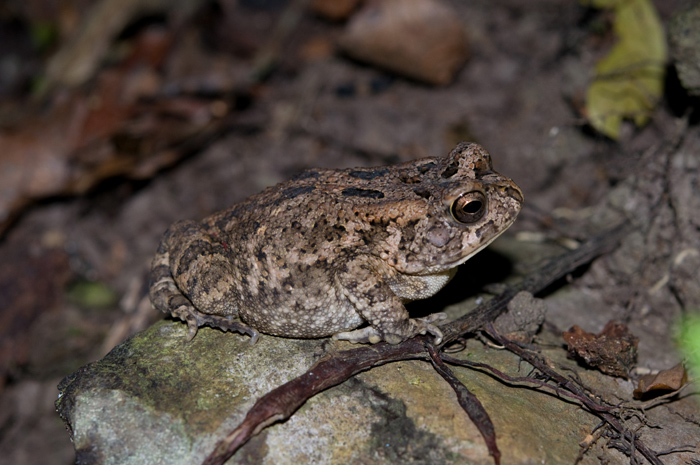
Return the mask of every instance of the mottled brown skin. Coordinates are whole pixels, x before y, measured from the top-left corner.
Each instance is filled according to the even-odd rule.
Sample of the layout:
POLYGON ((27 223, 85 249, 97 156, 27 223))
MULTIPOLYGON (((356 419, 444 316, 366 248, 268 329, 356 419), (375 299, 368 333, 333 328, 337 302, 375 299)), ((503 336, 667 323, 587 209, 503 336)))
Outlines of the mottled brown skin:
POLYGON ((356 342, 387 342, 395 344, 415 335, 429 333, 439 342, 443 335, 434 323, 445 317, 440 313, 417 319, 410 318, 403 303, 432 296, 452 278, 457 266, 490 243, 514 222, 524 199, 516 183, 492 170, 491 157, 479 144, 460 143, 446 158, 427 158, 392 166, 338 170, 311 170, 198 222, 186 220, 174 223, 165 234, 153 262, 150 279, 150 296, 154 307, 188 322, 190 340, 203 324, 248 334, 256 341, 259 331, 271 335, 299 338, 333 337, 356 342))

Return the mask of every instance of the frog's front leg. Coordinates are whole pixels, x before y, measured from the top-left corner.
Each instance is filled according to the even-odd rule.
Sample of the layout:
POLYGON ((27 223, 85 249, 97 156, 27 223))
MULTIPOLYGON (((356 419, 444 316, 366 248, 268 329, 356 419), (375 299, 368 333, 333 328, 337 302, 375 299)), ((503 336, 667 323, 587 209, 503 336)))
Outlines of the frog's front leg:
POLYGON ((439 344, 442 340, 443 334, 434 323, 442 320, 447 316, 443 313, 436 313, 423 318, 411 319, 402 301, 391 289, 383 277, 390 271, 384 263, 372 257, 362 255, 354 258, 337 274, 337 279, 345 295, 364 319, 369 323, 367 327, 351 331, 341 332, 334 335, 334 339, 365 343, 377 343, 383 340, 391 344, 397 344, 415 335, 430 333, 435 337, 435 343, 439 344))
POLYGON ((149 289, 151 301, 156 308, 175 317, 186 321, 188 325, 188 341, 196 335, 199 326, 207 325, 227 331, 235 331, 250 335, 252 344, 258 339, 258 332, 252 328, 235 319, 238 315, 236 304, 237 300, 231 280, 230 264, 223 251, 225 247, 203 229, 201 225, 192 221, 178 221, 165 232, 151 267, 149 289))

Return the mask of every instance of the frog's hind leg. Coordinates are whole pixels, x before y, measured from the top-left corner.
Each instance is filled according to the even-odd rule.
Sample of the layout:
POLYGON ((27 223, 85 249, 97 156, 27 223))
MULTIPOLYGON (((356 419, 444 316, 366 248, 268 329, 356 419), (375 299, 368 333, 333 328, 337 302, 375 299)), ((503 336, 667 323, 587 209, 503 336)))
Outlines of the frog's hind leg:
POLYGON ((170 273, 169 254, 163 243, 162 243, 153 261, 149 277, 149 289, 150 299, 154 307, 160 310, 184 321, 188 324, 188 341, 193 339, 196 334, 199 325, 195 317, 196 310, 189 301, 180 291, 170 273))
POLYGON ((201 230, 200 224, 190 221, 181 221, 172 225, 164 235, 151 267, 149 288, 151 301, 156 308, 188 323, 188 341, 193 339, 200 326, 206 325, 226 331, 234 331, 249 335, 253 344, 260 335, 256 330, 235 319, 239 313, 233 304, 235 299, 228 293, 224 292, 216 299, 201 297, 211 293, 222 280, 221 272, 228 265, 212 237, 201 230), (189 242, 172 240, 181 237, 190 238, 189 242), (198 308, 210 309, 214 314, 201 312, 198 308), (196 275, 195 279, 189 280, 188 275, 196 275), (194 269, 198 273, 186 273, 194 269))
POLYGON ((187 298, 180 291, 170 273, 169 256, 167 251, 159 250, 153 263, 150 274, 150 297, 154 306, 160 310, 184 321, 188 324, 188 331, 187 340, 191 341, 197 333, 198 327, 206 325, 212 327, 218 328, 224 331, 238 332, 242 334, 248 334, 251 338, 251 345, 259 339, 259 333, 254 329, 233 318, 206 314, 198 311, 187 298))

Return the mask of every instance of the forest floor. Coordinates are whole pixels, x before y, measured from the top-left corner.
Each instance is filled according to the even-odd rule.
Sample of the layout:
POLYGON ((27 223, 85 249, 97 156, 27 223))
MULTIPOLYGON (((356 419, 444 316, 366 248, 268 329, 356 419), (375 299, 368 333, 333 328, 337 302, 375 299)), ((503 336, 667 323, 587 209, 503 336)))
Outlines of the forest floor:
MULTIPOLYGON (((459 140, 477 141, 491 153, 497 170, 515 180, 525 194, 526 204, 510 234, 552 246, 577 241, 625 219, 597 209, 616 203, 615 189, 633 179, 655 181, 653 159, 681 147, 688 153, 700 154, 697 114, 669 65, 663 95, 643 127, 624 121, 618 141, 599 134, 588 124, 583 102, 596 63, 614 44, 609 13, 566 0, 540 0, 535 8, 526 0, 448 2, 466 31, 470 56, 447 85, 431 85, 354 60, 335 47, 347 25, 306 9, 301 1, 223 0, 216 2, 179 1, 121 2, 72 1, 6 5, 0 13, 0 151, 0 320, 0 463, 60 465, 74 461, 73 445, 53 407, 60 379, 86 363, 99 359, 117 344, 164 317, 149 306, 146 274, 162 233, 175 219, 199 219, 308 169, 383 165, 428 156, 444 156, 459 140)), ((683 308, 683 294, 672 303, 643 297, 665 287, 661 250, 667 261, 680 256, 671 246, 678 231, 669 230, 627 247, 639 252, 644 288, 610 282, 608 307, 595 308, 555 305, 549 323, 565 331, 574 324, 598 334, 610 319, 626 323, 639 338, 638 366, 650 370, 669 368, 681 360, 670 333, 683 308)), ((680 0, 654 1, 663 25, 685 3, 680 0)), ((479 274, 501 262, 491 254, 464 271, 479 274)), ((659 192, 641 190, 659 198, 676 195, 665 191, 685 181, 669 177, 659 192)), ((583 282, 590 286, 618 276, 608 268, 583 282)), ((697 228, 687 244, 700 242, 697 228)), ((680 219, 694 215, 677 211, 680 219)))

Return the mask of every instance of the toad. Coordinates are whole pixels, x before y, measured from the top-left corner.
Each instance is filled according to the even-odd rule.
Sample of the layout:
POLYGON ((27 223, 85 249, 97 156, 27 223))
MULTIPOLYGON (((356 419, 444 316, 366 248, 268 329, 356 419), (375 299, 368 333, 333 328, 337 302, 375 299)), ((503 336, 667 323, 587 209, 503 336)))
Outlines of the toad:
POLYGON ((491 157, 483 147, 473 143, 459 143, 447 157, 426 158, 390 166, 336 170, 312 169, 199 221, 178 220, 164 234, 150 271, 150 297, 154 307, 187 322, 190 341, 202 325, 249 334, 254 342, 260 332, 282 337, 313 338, 332 336, 336 339, 365 343, 387 342, 394 345, 416 335, 430 333, 439 344, 444 336, 436 324, 446 316, 440 312, 421 318, 410 318, 404 303, 433 296, 450 281, 459 266, 494 240, 514 222, 522 206, 523 194, 514 181, 493 171, 491 157))

